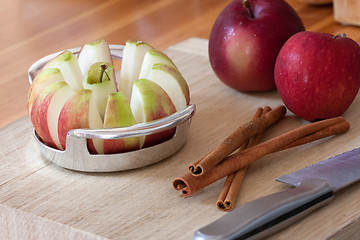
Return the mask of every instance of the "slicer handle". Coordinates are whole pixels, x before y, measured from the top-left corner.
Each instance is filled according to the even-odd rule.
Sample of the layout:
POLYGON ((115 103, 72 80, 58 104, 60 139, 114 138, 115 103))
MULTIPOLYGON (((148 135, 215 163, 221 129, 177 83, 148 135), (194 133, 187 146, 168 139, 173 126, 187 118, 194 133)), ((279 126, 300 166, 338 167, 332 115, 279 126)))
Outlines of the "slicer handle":
POLYGON ((261 239, 299 220, 309 213, 317 208, 326 204, 333 198, 333 190, 327 182, 320 180, 308 180, 301 183, 298 187, 264 197, 243 205, 210 224, 198 230, 194 234, 194 240, 241 239, 261 239))

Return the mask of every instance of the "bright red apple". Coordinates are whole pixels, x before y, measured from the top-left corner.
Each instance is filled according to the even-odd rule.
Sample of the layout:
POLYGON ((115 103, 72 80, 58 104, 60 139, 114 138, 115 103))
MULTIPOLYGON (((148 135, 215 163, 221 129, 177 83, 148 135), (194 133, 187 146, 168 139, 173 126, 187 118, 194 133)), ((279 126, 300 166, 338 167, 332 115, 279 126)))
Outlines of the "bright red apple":
POLYGON ((304 31, 296 34, 289 39, 284 45, 281 50, 276 61, 275 70, 275 80, 278 91, 284 103, 290 111, 302 118, 309 121, 313 121, 321 119, 325 119, 342 115, 346 111, 353 101, 360 87, 360 47, 356 42, 344 35, 338 35, 334 36, 326 33, 304 31))
POLYGON ((219 15, 212 29, 209 41, 209 55, 211 66, 219 79, 232 88, 242 91, 266 91, 275 89, 274 76, 274 67, 277 55, 283 45, 289 37, 298 32, 305 30, 302 22, 300 18, 293 8, 285 0, 234 0, 219 15))

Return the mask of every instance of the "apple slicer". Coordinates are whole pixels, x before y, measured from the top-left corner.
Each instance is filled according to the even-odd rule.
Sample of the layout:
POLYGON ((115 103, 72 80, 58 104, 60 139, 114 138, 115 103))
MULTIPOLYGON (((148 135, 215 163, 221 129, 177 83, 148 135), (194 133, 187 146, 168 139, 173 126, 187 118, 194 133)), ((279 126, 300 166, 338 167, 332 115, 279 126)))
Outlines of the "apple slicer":
MULTIPOLYGON (((55 149, 44 144, 33 128, 33 135, 38 145, 43 156, 50 161, 64 168, 80 171, 91 172, 108 172, 125 170, 143 167, 160 161, 170 156, 179 150, 185 143, 191 119, 195 112, 195 105, 193 103, 183 110, 161 119, 147 123, 136 124, 132 126, 120 128, 96 129, 75 129, 71 130, 67 133, 66 146, 66 150, 61 150, 55 149), (150 147, 128 152, 113 154, 90 154, 87 147, 87 139, 119 139, 123 138, 144 136, 170 129, 176 127, 175 135, 170 139, 164 142, 150 147)), ((28 72, 28 79, 31 84, 36 75, 42 68, 45 64, 60 53, 59 52, 44 57, 35 62, 30 68, 28 72)), ((116 60, 121 60, 124 46, 122 45, 109 45, 112 57, 116 60)), ((67 49, 78 56, 81 48, 67 49)))

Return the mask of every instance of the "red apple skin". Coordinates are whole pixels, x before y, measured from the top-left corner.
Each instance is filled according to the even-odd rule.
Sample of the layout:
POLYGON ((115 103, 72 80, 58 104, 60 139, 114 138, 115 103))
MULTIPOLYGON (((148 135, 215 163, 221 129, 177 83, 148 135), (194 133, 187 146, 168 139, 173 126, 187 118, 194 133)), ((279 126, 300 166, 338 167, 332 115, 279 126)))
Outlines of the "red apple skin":
POLYGON ((67 84, 64 82, 58 82, 47 88, 40 94, 36 98, 32 105, 30 116, 31 121, 34 127, 36 132, 47 146, 54 148, 57 148, 55 143, 51 136, 49 128, 48 123, 47 117, 49 105, 51 101, 53 96, 55 95, 56 91, 67 84))
POLYGON ((218 78, 227 85, 240 91, 269 91, 275 89, 274 76, 274 67, 277 55, 283 45, 289 37, 298 32, 305 30, 304 26, 299 16, 289 4, 283 0, 249 0, 254 17, 252 18, 248 9, 243 7, 243 0, 234 0, 221 12, 213 26, 209 40, 209 56, 211 65, 218 78))
MULTIPOLYGON (((176 108, 172 101, 163 88, 151 81, 146 79, 140 79, 134 83, 140 85, 139 89, 141 93, 143 99, 144 105, 144 109, 148 109, 145 112, 146 118, 146 122, 157 120, 168 116, 176 112, 176 108)), ((177 129, 174 128, 150 135, 146 135, 143 147, 146 148, 163 142, 173 137, 177 129)))
POLYGON ((299 117, 309 121, 312 121, 340 116, 346 111, 353 101, 360 87, 360 47, 356 42, 349 38, 342 36, 338 36, 334 38, 331 34, 316 32, 307 32, 303 31, 294 35, 285 43, 278 56, 275 67, 275 80, 278 92, 287 108, 299 117))
MULTIPOLYGON (((68 131, 72 129, 89 128, 89 111, 90 99, 92 91, 85 89, 77 90, 72 97, 69 98, 63 107, 60 113, 59 117, 59 121, 58 130, 59 140, 64 150, 66 146, 66 138, 68 131)), ((88 139, 87 142, 89 152, 93 154, 97 153, 94 145, 91 139, 88 139)))
POLYGON ((53 68, 48 68, 43 70, 37 75, 32 83, 28 92, 28 97, 27 106, 28 114, 31 115, 31 109, 34 102, 37 96, 39 96, 45 89, 47 87, 56 82, 64 81, 63 77, 59 69, 53 68))

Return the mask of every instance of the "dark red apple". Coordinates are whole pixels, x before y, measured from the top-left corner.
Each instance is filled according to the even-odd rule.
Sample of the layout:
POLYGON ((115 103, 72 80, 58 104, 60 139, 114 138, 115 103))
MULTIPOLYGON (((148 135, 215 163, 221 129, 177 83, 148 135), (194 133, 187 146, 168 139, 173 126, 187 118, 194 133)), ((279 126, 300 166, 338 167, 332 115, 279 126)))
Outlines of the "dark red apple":
POLYGON ((353 101, 360 87, 360 47, 356 42, 344 35, 338 35, 334 36, 326 33, 304 31, 296 34, 289 39, 284 45, 278 55, 275 66, 275 80, 278 91, 284 103, 290 111, 302 118, 309 121, 313 121, 321 119, 325 119, 342 115, 346 111, 353 101))
POLYGON ((241 91, 267 91, 275 89, 274 76, 274 67, 277 55, 283 45, 289 37, 298 32, 304 30, 304 26, 299 16, 289 4, 283 0, 234 0, 221 12, 213 26, 209 41, 209 56, 211 65, 218 78, 226 84, 231 87, 241 91))

